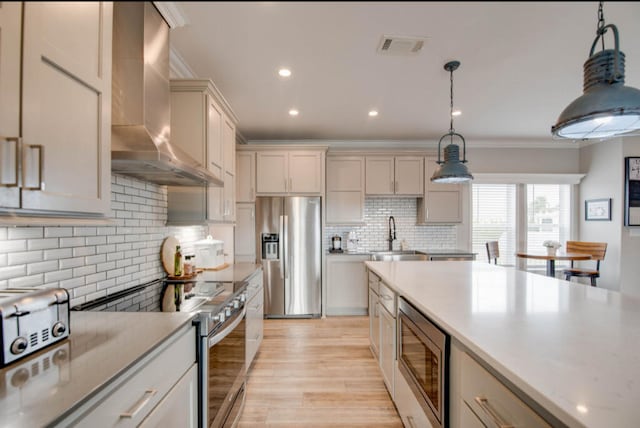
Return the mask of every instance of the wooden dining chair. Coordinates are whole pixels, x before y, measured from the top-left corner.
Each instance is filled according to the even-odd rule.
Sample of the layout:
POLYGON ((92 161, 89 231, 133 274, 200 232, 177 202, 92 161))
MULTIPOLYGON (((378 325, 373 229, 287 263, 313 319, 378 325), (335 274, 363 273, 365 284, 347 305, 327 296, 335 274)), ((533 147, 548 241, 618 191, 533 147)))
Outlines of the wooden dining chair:
POLYGON ((500 257, 499 249, 499 245, 498 241, 489 241, 485 243, 487 254, 489 264, 493 261, 497 266, 497 258, 500 257))
POLYGON ((607 247, 607 243, 595 242, 571 241, 567 241, 566 246, 566 252, 571 253, 585 253, 591 255, 591 261, 595 261, 596 265, 595 269, 587 269, 574 267, 574 262, 571 260, 571 267, 563 270, 563 275, 565 276, 565 280, 570 281, 572 277, 586 277, 590 278, 591 286, 596 286, 596 280, 599 276, 600 263, 605 257, 607 247))

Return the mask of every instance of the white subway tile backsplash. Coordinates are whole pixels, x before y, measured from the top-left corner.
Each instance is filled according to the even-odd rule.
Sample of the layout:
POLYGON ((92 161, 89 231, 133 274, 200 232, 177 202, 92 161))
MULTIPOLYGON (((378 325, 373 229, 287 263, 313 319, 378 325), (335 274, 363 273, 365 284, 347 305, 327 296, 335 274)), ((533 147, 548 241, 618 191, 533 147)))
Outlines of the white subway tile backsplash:
POLYGON ((166 187, 118 175, 112 175, 111 209, 114 226, 0 227, 0 289, 12 286, 29 287, 44 286, 69 288, 72 296, 71 305, 75 305, 163 277, 165 274, 159 259, 160 247, 165 236, 175 235, 187 249, 193 241, 204 239, 208 229, 204 226, 182 227, 166 227, 167 209, 167 192, 166 187))

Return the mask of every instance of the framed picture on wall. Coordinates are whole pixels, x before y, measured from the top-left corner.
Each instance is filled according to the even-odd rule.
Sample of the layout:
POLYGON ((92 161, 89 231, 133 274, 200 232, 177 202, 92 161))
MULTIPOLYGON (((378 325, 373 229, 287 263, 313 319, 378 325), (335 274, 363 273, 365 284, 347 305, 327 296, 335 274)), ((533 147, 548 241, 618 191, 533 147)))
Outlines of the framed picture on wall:
POLYGON ((625 226, 640 226, 640 157, 625 157, 625 226))
POLYGON ((611 197, 606 199, 601 199, 585 200, 585 221, 611 221, 611 197))

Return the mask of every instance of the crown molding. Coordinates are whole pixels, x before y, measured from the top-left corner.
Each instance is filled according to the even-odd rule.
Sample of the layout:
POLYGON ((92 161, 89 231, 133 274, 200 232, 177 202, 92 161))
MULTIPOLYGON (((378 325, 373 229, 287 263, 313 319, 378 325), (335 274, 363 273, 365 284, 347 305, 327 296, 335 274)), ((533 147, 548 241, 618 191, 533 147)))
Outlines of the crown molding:
POLYGON ((171 29, 185 26, 189 24, 189 22, 181 7, 179 6, 177 2, 153 2, 154 6, 156 7, 167 23, 171 29))
POLYGON ((196 77, 195 73, 181 55, 172 47, 170 47, 170 53, 169 51, 170 61, 170 74, 172 78, 176 78, 191 79, 196 77))
MULTIPOLYGON (((379 150, 396 150, 400 149, 419 150, 436 150, 438 146, 438 140, 248 140, 248 143, 254 145, 262 145, 319 144, 328 146, 331 151, 372 149, 379 150)), ((531 139, 513 139, 511 140, 475 140, 471 143, 466 144, 467 149, 484 148, 511 148, 528 149, 533 148, 566 149, 578 149, 594 142, 555 141, 549 140, 543 141, 531 139)))
POLYGON ((474 183, 489 184, 579 184, 581 180, 586 174, 556 173, 474 173, 474 183))

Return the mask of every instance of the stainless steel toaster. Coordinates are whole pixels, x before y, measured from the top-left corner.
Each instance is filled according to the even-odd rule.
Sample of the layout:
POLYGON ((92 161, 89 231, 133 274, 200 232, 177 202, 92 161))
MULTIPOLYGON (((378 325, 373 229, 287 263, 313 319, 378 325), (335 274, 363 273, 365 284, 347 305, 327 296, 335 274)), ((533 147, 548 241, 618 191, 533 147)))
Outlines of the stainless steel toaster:
POLYGON ((15 361, 68 337, 70 333, 70 326, 69 295, 66 289, 59 288, 53 289, 8 289, 0 290, 0 334, 2 341, 2 349, 0 367, 3 367, 15 361))

